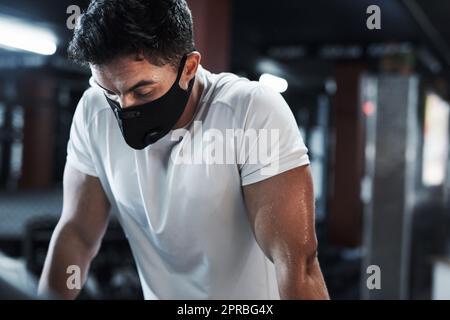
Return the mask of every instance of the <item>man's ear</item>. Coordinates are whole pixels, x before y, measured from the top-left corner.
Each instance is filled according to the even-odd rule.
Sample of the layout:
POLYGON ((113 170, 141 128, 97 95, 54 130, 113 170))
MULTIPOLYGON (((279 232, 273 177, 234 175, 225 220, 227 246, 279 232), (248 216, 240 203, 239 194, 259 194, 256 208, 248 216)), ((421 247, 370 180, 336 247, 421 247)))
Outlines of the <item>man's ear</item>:
POLYGON ((183 75, 181 78, 180 84, 182 88, 186 90, 188 86, 189 81, 193 79, 196 74, 197 71, 201 61, 201 55, 198 51, 194 51, 188 55, 185 65, 183 75))

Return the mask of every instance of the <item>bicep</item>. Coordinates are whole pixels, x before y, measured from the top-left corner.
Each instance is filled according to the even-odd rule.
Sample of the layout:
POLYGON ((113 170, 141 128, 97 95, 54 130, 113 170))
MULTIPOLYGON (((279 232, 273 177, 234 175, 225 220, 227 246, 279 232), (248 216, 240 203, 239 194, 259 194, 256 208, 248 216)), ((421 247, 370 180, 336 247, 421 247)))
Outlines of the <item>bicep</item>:
POLYGON ((317 241, 315 233, 314 212, 314 203, 313 184, 310 169, 307 165, 293 169, 256 183, 245 186, 243 190, 251 225, 258 243, 267 256, 273 261, 277 260, 283 263, 293 262, 298 259, 308 259, 315 256, 317 247, 317 241))
POLYGON ((108 225, 110 204, 98 178, 83 173, 67 163, 65 167, 63 181, 63 208, 61 217, 58 226, 60 227, 69 226, 74 229, 87 246, 96 246, 102 237, 108 225))

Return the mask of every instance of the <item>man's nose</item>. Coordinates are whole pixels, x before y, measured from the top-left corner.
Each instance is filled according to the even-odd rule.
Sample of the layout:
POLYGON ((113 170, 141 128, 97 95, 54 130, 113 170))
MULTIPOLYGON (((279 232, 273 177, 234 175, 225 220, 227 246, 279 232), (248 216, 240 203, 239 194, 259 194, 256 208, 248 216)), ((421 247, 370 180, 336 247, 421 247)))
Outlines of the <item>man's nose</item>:
POLYGON ((134 101, 133 100, 129 95, 125 95, 127 96, 121 96, 123 97, 119 98, 119 102, 122 109, 124 109, 133 106, 134 101))

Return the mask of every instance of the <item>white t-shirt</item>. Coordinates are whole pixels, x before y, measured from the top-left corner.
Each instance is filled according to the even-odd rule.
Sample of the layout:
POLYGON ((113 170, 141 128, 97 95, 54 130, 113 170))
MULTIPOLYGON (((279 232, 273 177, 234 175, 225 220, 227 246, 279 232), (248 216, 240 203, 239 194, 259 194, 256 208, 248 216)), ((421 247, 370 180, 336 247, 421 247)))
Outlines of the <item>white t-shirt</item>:
MULTIPOLYGON (((81 172, 98 177, 129 241, 137 266, 145 299, 279 299, 274 266, 259 247, 252 232, 243 196, 242 186, 257 182, 293 168, 309 164, 307 149, 301 137, 293 114, 281 95, 257 82, 253 82, 229 73, 213 74, 200 66, 197 76, 202 78, 205 85, 193 121, 186 126, 185 135, 173 142, 173 131, 157 142, 141 150, 134 150, 127 145, 122 136, 114 115, 100 89, 92 87, 85 92, 78 105, 73 120, 67 150, 67 162, 81 172), (230 129, 257 130, 257 139, 232 138, 231 143, 223 144, 227 154, 233 154, 224 164, 199 159, 210 159, 204 156, 209 143, 200 143, 209 129, 214 129, 212 136, 230 129), (279 153, 264 162, 249 161, 259 152, 256 141, 262 140, 262 129, 277 130, 279 137, 276 147, 279 153), (188 143, 192 145, 191 156, 198 161, 177 161, 188 143), (275 160, 277 165, 264 172, 275 160)), ((275 144, 269 143, 269 148, 275 148, 275 144)))

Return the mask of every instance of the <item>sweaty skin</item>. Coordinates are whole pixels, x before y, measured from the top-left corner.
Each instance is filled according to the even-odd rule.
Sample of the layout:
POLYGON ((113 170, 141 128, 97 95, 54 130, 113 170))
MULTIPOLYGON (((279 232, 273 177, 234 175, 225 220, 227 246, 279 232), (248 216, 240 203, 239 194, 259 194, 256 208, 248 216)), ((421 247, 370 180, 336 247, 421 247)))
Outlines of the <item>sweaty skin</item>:
POLYGON ((279 291, 281 299, 330 299, 328 294, 317 257, 317 241, 315 232, 314 213, 314 196, 312 179, 309 166, 303 166, 285 172, 257 183, 244 186, 243 190, 250 220, 257 242, 270 260, 274 263, 276 271, 279 291))

